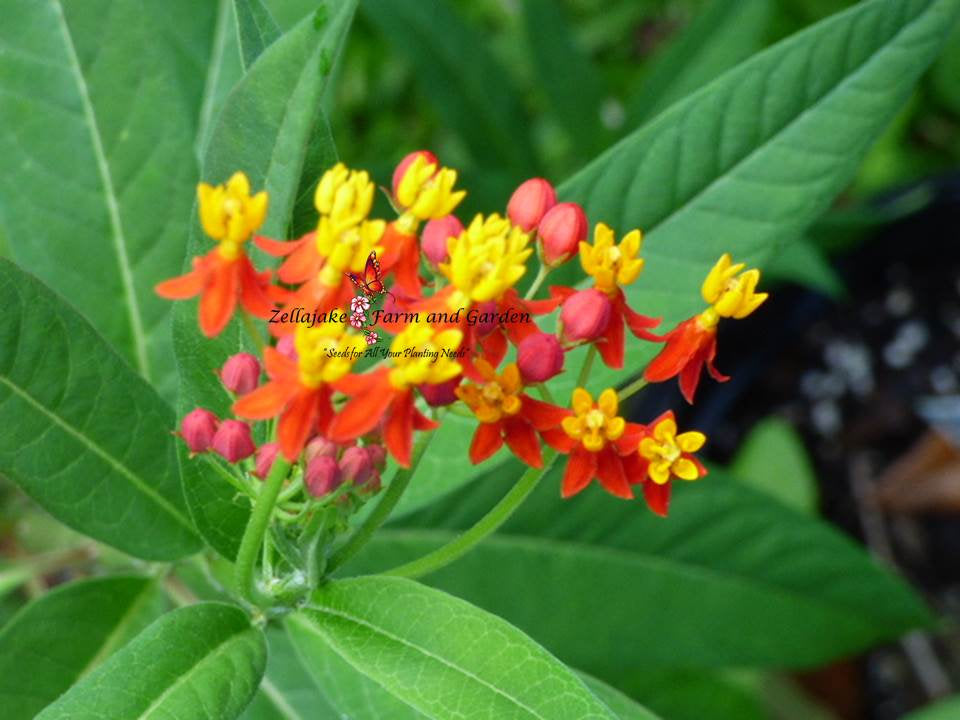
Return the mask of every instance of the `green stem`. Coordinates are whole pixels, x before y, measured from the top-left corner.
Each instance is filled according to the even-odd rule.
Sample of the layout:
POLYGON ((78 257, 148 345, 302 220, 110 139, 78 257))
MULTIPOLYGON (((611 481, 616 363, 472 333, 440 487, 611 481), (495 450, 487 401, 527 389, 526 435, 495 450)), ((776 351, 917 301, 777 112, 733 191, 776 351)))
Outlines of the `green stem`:
POLYGON ((415 560, 386 571, 382 574, 412 578, 420 577, 443 567, 458 559, 499 528, 516 510, 537 486, 540 480, 551 468, 557 457, 554 451, 548 449, 544 454, 544 464, 541 469, 529 468, 505 496, 483 517, 475 524, 452 541, 432 552, 415 560))
POLYGON ((642 375, 631 383, 618 391, 618 397, 620 401, 622 401, 630 397, 638 392, 646 386, 648 382, 642 375))
POLYGON ((595 345, 591 344, 578 377, 576 387, 585 387, 592 365, 594 359, 597 353, 595 345))
POLYGON ((556 404, 552 394, 546 384, 542 383, 538 383, 536 387, 539 394, 540 394, 544 401, 552 404, 556 404))
POLYGON ((240 596, 251 603, 255 603, 253 576, 256 559, 259 553, 265 532, 270 522, 276 501, 291 465, 282 455, 278 455, 268 475, 261 488, 240 544, 234 574, 236 589, 240 596))
POLYGON ((252 318, 246 310, 241 310, 240 314, 242 319, 243 324, 246 331, 253 343, 258 353, 262 356, 265 343, 261 334, 254 322, 252 318))
POLYGON ((430 433, 420 437, 414 448, 410 468, 398 469, 378 504, 366 519, 345 544, 338 549, 330 558, 327 567, 328 574, 340 567, 353 557, 365 546, 372 536, 388 518, 405 491, 417 467, 420 460, 434 433, 430 433))
POLYGON ((551 269, 545 264, 541 263, 536 277, 524 297, 525 300, 529 300, 534 297, 548 275, 551 269))

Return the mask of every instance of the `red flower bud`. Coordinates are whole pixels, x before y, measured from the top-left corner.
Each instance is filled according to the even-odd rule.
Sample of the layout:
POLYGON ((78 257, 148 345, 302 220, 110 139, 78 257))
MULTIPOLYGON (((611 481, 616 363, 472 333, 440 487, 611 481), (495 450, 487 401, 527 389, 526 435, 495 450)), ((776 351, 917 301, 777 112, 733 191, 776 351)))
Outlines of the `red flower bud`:
POLYGON ((561 309, 560 320, 562 330, 561 335, 565 341, 593 341, 599 337, 605 332, 610 321, 612 309, 610 299, 603 293, 595 289, 586 289, 575 293, 566 299, 561 309))
POLYGON ((344 481, 352 482, 358 486, 363 485, 372 475, 374 470, 369 451, 364 447, 355 446, 347 449, 340 460, 339 467, 344 481))
POLYGON ((311 440, 306 446, 304 453, 305 461, 308 463, 316 457, 336 457, 339 448, 337 444, 326 438, 318 435, 311 440))
POLYGON ((540 223, 544 216, 556 203, 556 194, 552 185, 546 180, 542 178, 532 178, 522 183, 513 193, 508 203, 507 214, 512 223, 527 232, 534 230, 540 223))
POLYGON ((212 449, 223 457, 229 462, 233 463, 248 457, 254 453, 255 447, 251 437, 251 431, 249 425, 244 422, 230 419, 222 422, 212 440, 212 449))
POLYGON ((192 453, 202 453, 209 450, 219 424, 219 419, 211 412, 202 408, 196 408, 184 417, 182 421, 180 434, 192 453))
POLYGON ((314 497, 322 497, 336 490, 342 484, 342 475, 339 467, 335 459, 329 456, 319 456, 310 461, 307 465, 304 479, 308 490, 314 497))
POLYGON ((575 203, 560 203, 551 208, 540 221, 537 232, 541 242, 544 260, 549 265, 559 265, 571 258, 578 251, 579 243, 587 239, 588 225, 586 216, 581 206, 575 203))
POLYGON ((264 444, 257 449, 256 456, 256 466, 253 474, 260 479, 265 479, 269 473, 280 450, 279 443, 272 442, 264 444))
POLYGON ((257 387, 260 376, 260 363, 256 357, 248 353, 241 352, 229 357, 220 372, 221 379, 226 389, 238 395, 244 395, 257 387))
POLYGON ((429 164, 433 164, 439 167, 439 162, 435 155, 429 151, 423 150, 412 152, 405 156, 395 168, 392 179, 392 189, 394 197, 396 197, 399 185, 408 167, 416 160, 417 156, 421 155, 425 156, 429 164))
POLYGON ((298 354, 295 348, 294 334, 289 334, 280 338, 277 343, 275 349, 281 354, 295 362, 298 362, 298 354))
POLYGON ((419 391, 429 405, 433 407, 441 407, 449 405, 458 400, 455 391, 461 381, 462 377, 458 377, 445 382, 434 384, 423 384, 418 386, 419 391))
POLYGON ((386 468, 387 452, 385 447, 381 445, 367 445, 366 448, 372 464, 376 471, 381 472, 386 468))
POLYGON ((564 353, 560 342, 555 335, 539 332, 528 335, 518 346, 517 355, 517 363, 525 383, 536 383, 545 382, 562 371, 564 360, 564 353))
POLYGON ((422 232, 421 241, 422 250, 432 264, 436 265, 447 260, 449 256, 447 246, 447 242, 450 237, 457 237, 465 229, 459 219, 451 214, 442 218, 431 220, 425 225, 422 232))
POLYGON ((497 327, 497 323, 495 319, 498 309, 496 301, 487 301, 476 304, 477 309, 481 318, 494 318, 494 319, 484 319, 476 323, 475 328, 478 337, 484 337, 489 334, 497 327))

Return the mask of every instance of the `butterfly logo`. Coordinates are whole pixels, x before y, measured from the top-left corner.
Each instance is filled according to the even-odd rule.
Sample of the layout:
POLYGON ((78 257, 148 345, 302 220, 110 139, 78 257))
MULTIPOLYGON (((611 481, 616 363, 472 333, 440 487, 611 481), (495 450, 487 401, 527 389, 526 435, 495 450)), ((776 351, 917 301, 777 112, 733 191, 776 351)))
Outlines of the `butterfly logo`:
POLYGON ((386 290, 383 281, 381 267, 375 251, 371 251, 370 255, 368 256, 362 278, 356 274, 349 272, 345 273, 355 287, 367 297, 372 299, 385 294, 393 296, 390 292, 386 290))

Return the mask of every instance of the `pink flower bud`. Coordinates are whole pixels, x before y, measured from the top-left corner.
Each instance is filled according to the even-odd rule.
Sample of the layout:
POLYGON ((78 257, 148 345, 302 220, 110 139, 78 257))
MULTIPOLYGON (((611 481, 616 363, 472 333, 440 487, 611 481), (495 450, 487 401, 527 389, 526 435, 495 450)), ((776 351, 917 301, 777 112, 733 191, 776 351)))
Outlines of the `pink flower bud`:
POLYGON ((421 245, 424 253, 430 262, 436 265, 446 261, 449 256, 447 247, 449 238, 458 237, 464 228, 460 220, 451 214, 442 218, 431 220, 424 226, 421 238, 421 245))
POLYGON ((579 243, 586 240, 588 232, 587 218, 581 206, 575 203, 560 203, 551 208, 543 217, 538 226, 537 233, 541 241, 544 260, 549 265, 559 265, 571 258, 578 251, 579 243))
POLYGON ((251 437, 251 431, 249 425, 244 422, 230 419, 222 422, 212 440, 212 449, 223 457, 229 462, 233 463, 248 457, 254 453, 255 447, 251 437))
POLYGON ((362 485, 372 476, 374 469, 369 453, 365 447, 354 446, 347 449, 340 460, 339 465, 344 481, 352 482, 358 486, 362 485))
POLYGON ((385 447, 377 444, 367 445, 366 448, 372 464, 377 472, 381 472, 386 468, 387 452, 385 447))
POLYGON ((418 386, 419 391, 429 405, 433 407, 441 407, 449 405, 458 400, 455 391, 461 381, 462 377, 458 377, 445 382, 434 384, 423 384, 418 386))
POLYGON ((326 438, 318 435, 308 442, 305 449, 304 458, 307 463, 318 457, 336 457, 338 450, 338 445, 326 438))
POLYGON ((256 456, 256 466, 253 474, 260 479, 265 479, 269 473, 279 452, 280 447, 278 443, 273 442, 264 444, 257 449, 256 456))
POLYGON ((528 335, 518 346, 517 357, 517 363, 525 383, 536 383, 545 382, 562 371, 564 360, 564 353, 560 342, 555 335, 539 332, 528 335))
POLYGON ((560 315, 561 333, 564 341, 593 341, 599 337, 605 332, 610 321, 612 309, 610 299, 603 293, 595 289, 586 289, 575 293, 566 299, 562 306, 560 315))
POLYGON ((238 395, 244 395, 257 387, 260 376, 260 363, 256 357, 248 353, 241 352, 229 357, 220 372, 221 379, 226 389, 238 395))
POLYGON ((405 156, 395 168, 392 179, 392 189, 394 197, 397 195, 398 187, 406 171, 419 155, 424 155, 429 163, 439 166, 439 162, 434 154, 425 150, 421 150, 412 152, 405 156))
POLYGON ((202 408, 196 408, 184 417, 182 421, 180 434, 192 453, 202 453, 209 450, 219 424, 219 419, 211 412, 202 408))
POLYGON ((475 328, 478 337, 484 337, 492 332, 497 326, 495 318, 497 312, 497 303, 494 301, 487 301, 476 304, 476 306, 481 318, 493 318, 495 319, 484 319, 476 323, 475 328))
POLYGON ((532 178, 522 183, 513 193, 508 203, 507 214, 512 223, 522 228, 525 232, 529 232, 537 228, 545 214, 556 204, 556 194, 552 184, 542 178, 532 178))
POLYGON ((342 475, 339 467, 335 459, 329 456, 319 456, 310 461, 307 465, 304 479, 308 490, 314 497, 322 497, 336 490, 342 484, 342 475))
POLYGON ((282 355, 296 362, 298 361, 298 354, 295 348, 294 334, 289 334, 280 338, 277 343, 275 349, 282 355))

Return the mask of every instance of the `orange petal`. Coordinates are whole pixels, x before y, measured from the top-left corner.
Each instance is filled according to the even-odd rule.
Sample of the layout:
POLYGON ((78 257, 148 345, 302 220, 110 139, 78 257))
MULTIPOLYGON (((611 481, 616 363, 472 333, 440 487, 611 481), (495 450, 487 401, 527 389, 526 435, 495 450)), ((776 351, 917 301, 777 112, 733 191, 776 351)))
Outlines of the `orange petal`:
POLYGON ((278 270, 278 277, 284 282, 292 284, 301 283, 317 275, 323 264, 323 259, 318 253, 315 245, 312 241, 313 235, 311 234, 311 240, 302 242, 295 248, 278 270))
POLYGON ((412 409, 413 429, 420 431, 428 431, 433 430, 439 427, 439 423, 422 414, 414 405, 412 409))
POLYGON ((267 291, 268 283, 264 283, 262 277, 257 272, 247 257, 239 258, 240 270, 241 302, 244 308, 253 315, 264 319, 270 317, 274 304, 267 291))
POLYGON ((202 295, 199 308, 199 321, 202 332, 208 337, 213 337, 219 334, 228 323, 236 307, 239 279, 239 264, 235 262, 227 262, 219 259, 213 266, 212 271, 202 295))
POLYGON ((409 468, 412 448, 413 430, 413 399, 411 391, 404 391, 396 394, 393 402, 390 408, 389 415, 384 428, 384 438, 385 444, 390 452, 402 467, 409 468))
POLYGON ((521 394, 522 408, 520 414, 530 422, 536 430, 540 431, 558 427, 564 418, 571 414, 570 410, 537 400, 525 394, 521 394))
POLYGON ((626 303, 621 290, 621 305, 623 314, 627 325, 635 336, 642 339, 654 342, 662 342, 664 337, 649 332, 650 329, 656 327, 660 324, 661 319, 657 318, 653 318, 634 312, 626 303))
POLYGON ((254 235, 253 240, 254 244, 266 253, 276 257, 283 257, 288 256, 304 244, 308 237, 314 237, 312 233, 299 239, 291 241, 280 241, 262 236, 254 235))
POLYGON ((679 325, 665 336, 666 340, 666 345, 661 351, 650 363, 644 373, 644 377, 650 382, 661 382, 678 375, 697 353, 704 342, 709 342, 709 336, 716 334, 709 331, 698 331, 696 318, 690 318, 679 325))
POLYGON ((496 423, 483 423, 479 424, 473 436, 469 452, 469 456, 472 463, 476 465, 493 455, 503 445, 502 430, 502 425, 498 422, 496 423))
POLYGON ((696 390, 698 386, 703 367, 704 361, 701 354, 697 354, 681 371, 679 377, 679 385, 683 396, 689 404, 693 404, 696 390))
POLYGON ((582 491, 590 482, 593 478, 596 470, 596 459, 594 454, 579 447, 571 451, 562 482, 562 497, 568 498, 582 491))
POLYGON ((528 465, 535 468, 541 468, 543 464, 539 439, 532 426, 520 418, 513 417, 504 420, 504 438, 511 451, 521 460, 528 465))
POLYGON ((626 499, 633 499, 633 494, 626 476, 619 456, 608 446, 597 454, 597 475, 602 486, 610 493, 615 496, 626 499))
POLYGON ((644 497, 649 508, 658 515, 666 517, 668 513, 671 491, 671 483, 668 482, 662 485, 652 482, 645 482, 643 485, 644 497))
POLYGON ((298 385, 287 382, 277 382, 271 381, 253 390, 237 400, 233 406, 233 412, 240 417, 257 420, 269 419, 278 415, 296 394, 298 390, 298 385))
POLYGON ((297 459, 311 434, 315 431, 318 411, 316 391, 301 392, 281 416, 277 429, 278 440, 283 454, 288 461, 292 462, 297 459))
POLYGON ((616 304, 613 304, 607 328, 601 337, 597 339, 595 345, 605 364, 612 369, 622 369, 624 360, 624 324, 622 314, 616 304))
POLYGON ((558 427, 541 431, 540 434, 543 440, 551 447, 561 453, 570 453, 577 444, 577 441, 567 435, 565 431, 558 427))
POLYGON ((353 397, 333 419, 329 427, 329 438, 335 442, 340 443, 347 442, 371 431, 378 425, 381 419, 388 409, 395 396, 395 392, 375 390, 353 397))
POLYGON ((154 288, 156 293, 164 298, 174 300, 192 298, 202 291, 204 283, 203 273, 196 269, 188 273, 159 283, 154 288))
POLYGON ((274 348, 272 347, 266 347, 263 352, 265 365, 267 374, 271 379, 296 382, 298 375, 297 363, 274 348))

